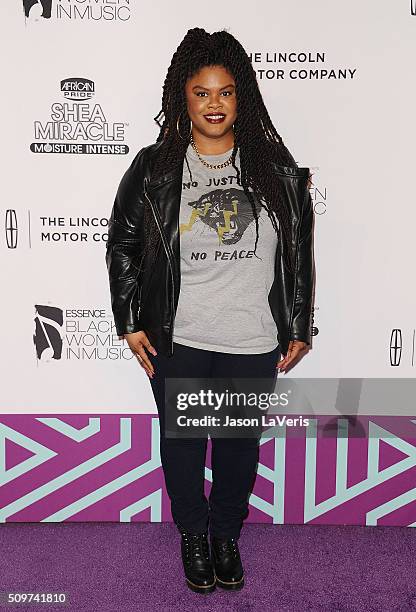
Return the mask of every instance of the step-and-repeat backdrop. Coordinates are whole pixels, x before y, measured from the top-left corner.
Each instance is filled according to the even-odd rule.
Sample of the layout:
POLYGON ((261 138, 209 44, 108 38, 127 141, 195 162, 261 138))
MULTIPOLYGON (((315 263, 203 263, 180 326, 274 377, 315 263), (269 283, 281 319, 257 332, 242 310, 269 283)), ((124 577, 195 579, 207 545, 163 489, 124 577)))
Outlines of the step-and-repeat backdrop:
MULTIPOLYGON (((125 342, 117 337, 111 311, 105 256, 108 220, 118 184, 138 149, 156 140, 163 82, 171 57, 189 27, 203 27, 210 32, 225 28, 240 40, 252 59, 260 87, 274 124, 299 164, 313 171, 312 197, 315 216, 315 253, 317 273, 312 350, 288 376, 303 378, 373 379, 414 378, 416 310, 413 241, 416 218, 414 180, 414 62, 416 47, 416 7, 408 0, 352 0, 348 3, 266 0, 251 8, 233 0, 216 7, 198 6, 192 1, 145 3, 134 0, 15 0, 2 9, 3 49, 1 250, 2 328, 0 419, 0 521, 171 520, 158 449, 159 423, 149 381, 125 342)), ((317 409, 309 431, 291 435, 283 426, 277 438, 263 439, 249 522, 416 525, 416 416, 402 413, 399 398, 385 417, 374 411, 359 416, 360 435, 349 434, 349 427, 358 425, 342 414, 332 416, 325 430, 333 435, 316 435, 324 418, 317 409)), ((206 493, 212 479, 209 451, 206 470, 206 493)))

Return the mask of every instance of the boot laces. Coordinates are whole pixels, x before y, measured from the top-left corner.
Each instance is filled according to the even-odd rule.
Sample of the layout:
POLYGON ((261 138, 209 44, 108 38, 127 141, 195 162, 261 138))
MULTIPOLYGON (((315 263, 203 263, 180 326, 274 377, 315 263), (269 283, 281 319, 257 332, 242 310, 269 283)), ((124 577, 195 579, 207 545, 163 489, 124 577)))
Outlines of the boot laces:
POLYGON ((209 552, 207 536, 206 534, 190 534, 182 531, 182 536, 185 548, 185 553, 189 559, 189 557, 203 557, 207 560, 209 560, 209 552))
POLYGON ((221 557, 227 554, 232 554, 236 559, 239 553, 237 541, 235 538, 228 538, 230 539, 218 540, 217 543, 217 549, 221 557))

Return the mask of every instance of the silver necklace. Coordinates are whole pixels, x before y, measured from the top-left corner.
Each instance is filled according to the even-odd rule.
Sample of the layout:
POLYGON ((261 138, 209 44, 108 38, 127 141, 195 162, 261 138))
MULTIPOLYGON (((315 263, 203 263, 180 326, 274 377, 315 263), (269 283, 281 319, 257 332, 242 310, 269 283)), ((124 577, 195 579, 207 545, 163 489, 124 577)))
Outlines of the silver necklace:
POLYGON ((220 169, 225 167, 231 164, 233 155, 233 153, 231 153, 231 155, 228 160, 219 164, 212 164, 203 159, 200 154, 195 143, 191 134, 190 138, 190 142, 197 155, 199 159, 203 164, 211 169, 220 169))

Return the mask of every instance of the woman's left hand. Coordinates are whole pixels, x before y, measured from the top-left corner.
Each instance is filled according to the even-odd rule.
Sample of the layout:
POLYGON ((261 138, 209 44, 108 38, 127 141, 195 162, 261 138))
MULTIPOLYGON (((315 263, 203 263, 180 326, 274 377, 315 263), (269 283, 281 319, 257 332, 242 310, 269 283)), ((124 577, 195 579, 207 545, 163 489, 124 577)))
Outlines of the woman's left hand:
POLYGON ((289 342, 288 350, 286 356, 277 363, 276 369, 278 369, 281 371, 287 372, 288 366, 297 362, 301 359, 307 350, 308 344, 305 342, 297 340, 293 340, 289 342))

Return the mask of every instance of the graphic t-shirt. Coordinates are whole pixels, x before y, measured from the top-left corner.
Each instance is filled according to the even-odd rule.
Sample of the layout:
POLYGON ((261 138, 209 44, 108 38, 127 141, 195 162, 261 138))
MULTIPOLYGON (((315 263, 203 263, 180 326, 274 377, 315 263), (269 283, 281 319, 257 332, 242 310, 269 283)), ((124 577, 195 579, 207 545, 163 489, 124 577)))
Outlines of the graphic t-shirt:
MULTIPOLYGON (((181 282, 178 306, 174 323, 173 338, 174 342, 192 347, 221 352, 250 354, 270 352, 277 347, 277 328, 270 309, 268 295, 274 279, 274 263, 278 237, 267 214, 260 202, 256 198, 256 209, 259 216, 259 236, 256 255, 254 249, 256 234, 256 226, 251 204, 237 178, 237 172, 231 164, 221 169, 209 169, 200 160, 190 144, 186 154, 192 174, 192 182, 185 159, 183 168, 182 193, 179 218, 181 282)), ((232 153, 231 149, 220 155, 200 155, 210 163, 217 164, 226 161, 232 153)), ((236 157, 236 166, 240 169, 240 155, 238 150, 236 157)))

